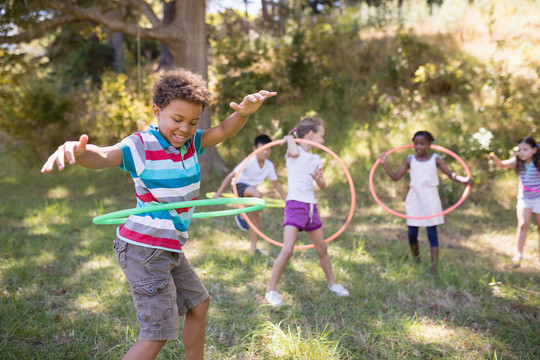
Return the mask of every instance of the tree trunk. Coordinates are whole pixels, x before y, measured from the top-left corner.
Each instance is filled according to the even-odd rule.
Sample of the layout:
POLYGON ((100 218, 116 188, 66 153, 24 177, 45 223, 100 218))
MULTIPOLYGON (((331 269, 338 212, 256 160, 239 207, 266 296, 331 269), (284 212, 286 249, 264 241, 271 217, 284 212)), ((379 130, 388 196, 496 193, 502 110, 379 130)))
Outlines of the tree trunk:
MULTIPOLYGON (((172 27, 179 29, 185 29, 180 36, 181 40, 173 43, 169 44, 169 48, 178 65, 188 69, 199 74, 208 80, 207 63, 207 35, 205 19, 205 1, 197 0, 177 0, 175 15, 173 20, 177 25, 172 27), (190 8, 190 12, 185 10, 190 8)), ((212 169, 219 174, 223 174, 228 171, 227 166, 217 151, 215 147, 205 149, 205 153, 201 158, 200 166, 202 175, 207 177, 212 169)), ((210 112, 207 110, 203 112, 200 122, 200 128, 207 129, 211 127, 210 116, 210 112)))
MULTIPOLYGON (((161 43, 160 52, 160 60, 157 69, 157 71, 174 68, 176 65, 175 58, 171 52, 169 47, 167 44, 161 43)), ((164 26, 168 26, 174 22, 176 11, 176 1, 168 1, 163 0, 163 18, 162 22, 164 26)))
POLYGON ((116 73, 123 73, 124 69, 124 34, 120 32, 114 32, 109 40, 109 45, 113 50, 114 58, 114 62, 113 66, 116 73))

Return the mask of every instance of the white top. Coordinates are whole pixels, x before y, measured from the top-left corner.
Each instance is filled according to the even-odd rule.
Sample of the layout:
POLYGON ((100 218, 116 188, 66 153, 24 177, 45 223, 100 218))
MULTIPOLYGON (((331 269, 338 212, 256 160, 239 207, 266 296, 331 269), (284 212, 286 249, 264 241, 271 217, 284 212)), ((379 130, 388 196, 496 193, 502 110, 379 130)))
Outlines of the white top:
POLYGON ((439 182, 438 171, 436 161, 437 158, 441 158, 439 154, 433 153, 429 160, 425 161, 418 161, 415 155, 409 155, 410 159, 410 187, 434 186, 438 186, 439 182))
POLYGON ((316 204, 316 200, 314 192, 314 180, 311 174, 313 174, 317 167, 321 167, 321 159, 319 155, 310 153, 305 151, 300 147, 298 147, 300 155, 295 158, 290 157, 286 155, 286 162, 288 181, 288 192, 286 200, 293 200, 307 203, 316 204))
MULTIPOLYGON (((405 203, 406 214, 410 216, 420 217, 442 213, 442 205, 438 191, 439 179, 437 169, 436 159, 441 157, 437 154, 432 154, 431 158, 426 161, 418 161, 415 155, 410 155, 410 183, 409 191, 406 198, 405 203)), ((435 226, 444 223, 444 216, 438 216, 427 219, 407 219, 407 225, 412 226, 435 226)))
MULTIPOLYGON (((256 187, 266 179, 273 181, 277 180, 277 175, 273 163, 266 158, 262 167, 259 165, 257 157, 253 156, 247 163, 243 168, 242 171, 238 177, 238 182, 245 184, 249 186, 256 187)), ((241 164, 245 162, 245 159, 233 169, 234 173, 238 173, 241 164)), ((234 184, 234 177, 232 182, 234 184)))

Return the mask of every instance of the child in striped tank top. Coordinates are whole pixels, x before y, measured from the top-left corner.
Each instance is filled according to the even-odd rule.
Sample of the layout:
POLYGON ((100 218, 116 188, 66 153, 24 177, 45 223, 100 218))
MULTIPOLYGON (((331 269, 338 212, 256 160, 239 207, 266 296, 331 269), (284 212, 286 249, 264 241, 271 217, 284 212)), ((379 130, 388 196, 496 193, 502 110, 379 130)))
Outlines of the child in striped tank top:
POLYGON ((488 159, 493 160, 497 167, 501 169, 507 169, 514 168, 519 176, 519 184, 516 209, 518 223, 517 226, 517 252, 512 259, 516 267, 523 258, 523 253, 527 232, 530 226, 531 221, 534 216, 539 236, 539 261, 540 259, 540 155, 539 146, 532 137, 524 137, 518 143, 518 150, 515 157, 507 160, 502 160, 494 154, 488 154, 488 159))
MULTIPOLYGON (((439 180, 437 172, 437 167, 452 180, 464 184, 470 183, 470 178, 459 176, 450 170, 442 158, 437 154, 428 153, 434 139, 433 135, 427 131, 417 131, 412 138, 416 155, 409 155, 403 162, 397 172, 393 171, 386 162, 386 152, 380 156, 381 164, 389 176, 395 181, 401 179, 409 168, 410 172, 410 187, 405 201, 406 215, 416 217, 433 215, 443 212, 438 190, 439 180)), ((418 240, 418 228, 422 226, 427 228, 428 239, 430 243, 431 267, 427 275, 431 277, 435 275, 438 262, 439 250, 437 226, 444 223, 444 216, 439 216, 427 219, 407 219, 409 243, 414 259, 420 263, 418 240)))

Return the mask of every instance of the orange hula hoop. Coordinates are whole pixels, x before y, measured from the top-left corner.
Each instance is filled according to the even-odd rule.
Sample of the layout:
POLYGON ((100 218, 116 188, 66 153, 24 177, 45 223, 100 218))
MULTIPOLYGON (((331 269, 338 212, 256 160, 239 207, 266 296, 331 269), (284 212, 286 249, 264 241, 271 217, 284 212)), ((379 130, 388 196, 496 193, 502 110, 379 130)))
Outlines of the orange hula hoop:
MULTIPOLYGON (((382 160, 378 158, 373 165, 369 175, 369 187, 371 194, 376 202, 386 211, 393 215, 407 219, 427 219, 444 215, 452 211, 460 205, 470 193, 471 185, 468 184, 459 200, 452 206, 438 214, 426 216, 410 216, 393 210, 387 207, 378 197, 375 192, 373 182, 373 178, 375 170, 382 160)), ((467 177, 471 177, 469 169, 464 161, 456 154, 450 150, 441 146, 432 144, 429 148, 440 151, 449 155, 456 159, 464 169, 467 177)), ((413 144, 400 146, 386 152, 387 155, 400 150, 413 147, 413 144)))
MULTIPOLYGON (((331 155, 336 160, 343 170, 347 178, 349 184, 351 196, 351 201, 350 210, 347 219, 341 228, 331 236, 325 239, 326 244, 339 236, 346 228, 352 219, 355 207, 355 193, 353 180, 347 168, 341 159, 332 151, 328 148, 322 145, 309 140, 301 139, 295 139, 295 142, 300 143, 305 143, 311 146, 321 149, 331 155)), ((238 197, 238 193, 236 185, 239 175, 249 160, 258 153, 276 145, 280 145, 284 142, 281 140, 276 140, 260 147, 251 153, 240 166, 233 180, 232 190, 236 197, 238 197)), ((263 239, 272 244, 283 247, 283 243, 274 240, 266 235, 252 223, 250 219, 242 213, 241 215, 255 232, 263 239)), ((314 248, 314 244, 309 244, 305 245, 295 245, 293 249, 307 249, 314 248)))

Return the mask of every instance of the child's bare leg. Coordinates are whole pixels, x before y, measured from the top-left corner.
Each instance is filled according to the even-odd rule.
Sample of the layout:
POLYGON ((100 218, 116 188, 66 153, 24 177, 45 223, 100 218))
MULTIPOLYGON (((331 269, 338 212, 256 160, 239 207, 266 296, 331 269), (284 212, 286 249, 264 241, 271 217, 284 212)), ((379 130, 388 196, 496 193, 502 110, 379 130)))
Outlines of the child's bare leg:
POLYGON ((299 230, 299 229, 294 226, 289 225, 285 225, 284 228, 283 246, 279 254, 274 263, 270 280, 268 288, 268 291, 276 291, 278 282, 280 278, 283 273, 287 263, 293 253, 293 249, 299 230))
POLYGON ((321 227, 313 231, 307 232, 313 244, 318 255, 320 264, 324 272, 327 279, 328 285, 331 286, 335 284, 335 280, 332 268, 331 263, 327 250, 327 245, 325 242, 323 228, 321 227))
POLYGON ((540 213, 534 213, 535 220, 537 228, 538 234, 538 256, 540 260, 540 213))
POLYGON ((206 317, 209 306, 210 299, 208 298, 191 309, 189 309, 184 318, 182 330, 182 334, 186 356, 185 360, 199 360, 204 358, 204 343, 205 339, 206 317))
MULTIPOLYGON (((250 227, 249 233, 251 245, 250 244, 250 249, 254 251, 257 249, 257 244, 258 236, 256 232, 251 228, 250 227)), ((255 227, 260 228, 260 212, 258 211, 254 211, 249 214, 249 216, 255 227)))
POLYGON ((532 215, 532 209, 523 207, 521 208, 517 208, 517 219, 518 223, 517 228, 517 236, 518 242, 517 247, 518 255, 523 255, 524 246, 528 229, 530 226, 532 215))
MULTIPOLYGON (((262 193, 255 188, 250 186, 249 186, 244 190, 243 197, 251 197, 262 198, 262 193)), ((258 236, 256 232, 250 227, 249 233, 251 245, 250 246, 251 250, 255 251, 257 248, 257 244, 258 236)), ((259 228, 260 222, 260 215, 259 211, 249 213, 248 215, 250 219, 257 228, 259 228)))
POLYGON ((149 341, 145 340, 137 340, 137 341, 124 356, 123 360, 151 360, 155 359, 161 349, 165 344, 166 340, 149 341))

